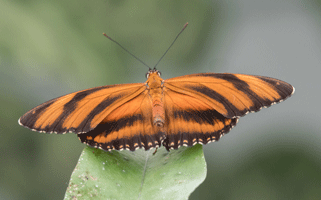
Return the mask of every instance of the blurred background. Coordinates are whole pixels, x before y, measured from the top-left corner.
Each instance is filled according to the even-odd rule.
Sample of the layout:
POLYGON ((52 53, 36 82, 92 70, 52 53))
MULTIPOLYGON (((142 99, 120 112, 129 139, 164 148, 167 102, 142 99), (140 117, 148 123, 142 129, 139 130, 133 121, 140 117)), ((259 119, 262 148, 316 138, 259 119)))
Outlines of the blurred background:
POLYGON ((106 0, 87 1, 39 0, 0 0, 0 132, 0 199, 63 199, 69 179, 84 145, 79 142, 75 134, 55 135, 33 132, 18 125, 17 121, 19 117, 32 108, 50 99, 76 91, 102 85, 138 82, 145 82, 145 74, 148 69, 116 45, 104 37, 102 33, 106 33, 152 67, 159 59, 186 22, 190 24, 158 66, 164 79, 193 73, 208 72, 223 72, 240 73, 269 76, 283 80, 294 85, 296 92, 290 99, 254 114, 250 114, 241 119, 237 126, 218 142, 204 146, 205 157, 207 162, 208 174, 204 183, 193 192, 191 199, 321 199, 321 134, 320 111, 321 17, 321 1, 301 0, 232 0, 154 1, 146 0, 118 1, 106 0))

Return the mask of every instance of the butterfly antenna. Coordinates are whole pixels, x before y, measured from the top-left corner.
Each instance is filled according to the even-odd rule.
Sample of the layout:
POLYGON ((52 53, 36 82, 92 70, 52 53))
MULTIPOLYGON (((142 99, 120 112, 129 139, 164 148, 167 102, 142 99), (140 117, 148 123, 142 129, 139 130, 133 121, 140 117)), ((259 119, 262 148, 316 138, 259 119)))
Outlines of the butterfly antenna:
POLYGON ((184 31, 188 24, 188 21, 184 26, 183 28, 178 34, 172 43, 162 56, 158 61, 154 67, 155 70, 156 68, 156 67, 163 58, 167 53, 169 50, 173 45, 181 33, 184 31))
POLYGON ((115 43, 128 53, 135 58, 144 65, 146 66, 150 69, 151 69, 147 64, 137 57, 130 52, 120 44, 116 41, 112 39, 112 38, 108 36, 104 33, 103 34, 103 35, 113 42, 115 43))

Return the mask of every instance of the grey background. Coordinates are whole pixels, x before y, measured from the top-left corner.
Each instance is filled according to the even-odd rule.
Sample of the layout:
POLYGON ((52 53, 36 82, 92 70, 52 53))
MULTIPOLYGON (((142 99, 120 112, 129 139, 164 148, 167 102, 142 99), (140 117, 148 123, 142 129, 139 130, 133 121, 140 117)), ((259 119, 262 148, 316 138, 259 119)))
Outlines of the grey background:
POLYGON ((187 74, 205 72, 226 72, 251 74, 269 76, 289 82, 296 88, 296 94, 286 101, 240 119, 239 124, 218 142, 204 146, 208 170, 207 180, 191 195, 190 199, 318 199, 321 194, 321 157, 320 114, 321 12, 320 1, 301 1, 297 0, 271 1, 256 0, 208 1, 151 1, 147 0, 119 1, 10 1, 0 0, 1 7, 0 18, 0 133, 0 199, 62 199, 71 173, 84 146, 74 134, 60 135, 50 135, 33 132, 17 125, 18 118, 32 108, 50 99, 75 91, 102 85, 137 82, 144 82, 147 68, 101 35, 105 32, 151 66, 155 64, 185 23, 189 21, 189 26, 166 56, 158 66, 164 79, 187 74))

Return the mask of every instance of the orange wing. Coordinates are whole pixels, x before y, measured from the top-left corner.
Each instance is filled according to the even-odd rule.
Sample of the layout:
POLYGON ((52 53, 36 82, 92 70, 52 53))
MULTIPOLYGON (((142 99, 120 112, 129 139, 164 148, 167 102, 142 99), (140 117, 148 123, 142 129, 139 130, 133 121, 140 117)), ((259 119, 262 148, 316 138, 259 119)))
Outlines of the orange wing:
POLYGON ((147 89, 146 91, 115 109, 94 129, 85 134, 78 134, 79 139, 84 143, 94 147, 106 150, 117 150, 128 149, 134 151, 135 149, 144 147, 145 151, 153 147, 159 147, 165 137, 165 135, 163 127, 155 126, 152 120, 152 106, 147 89))
POLYGON ((275 79, 267 77, 236 74, 225 74, 206 73, 202 74, 195 74, 169 79, 164 81, 164 98, 166 125, 165 131, 167 135, 163 145, 168 149, 172 148, 176 149, 182 145, 191 146, 197 143, 207 144, 209 142, 216 141, 223 135, 236 125, 239 117, 243 116, 249 112, 254 112, 258 111, 263 107, 267 107, 275 103, 282 101, 293 94, 294 88, 288 83, 275 79))
POLYGON ((183 76, 169 79, 164 81, 164 87, 173 91, 187 95, 201 100, 227 118, 234 118, 243 116, 249 112, 254 112, 258 111, 263 107, 267 107, 275 103, 277 103, 285 99, 294 93, 294 88, 289 84, 283 81, 269 77, 237 74, 232 74, 224 73, 220 74, 214 73, 205 73, 201 74, 196 74, 183 76))
POLYGON ((146 150, 163 145, 166 149, 177 148, 182 145, 191 146, 197 143, 207 144, 212 141, 216 141, 236 125, 239 117, 244 115, 251 111, 257 111, 287 98, 294 92, 294 88, 289 84, 279 80, 267 77, 236 74, 216 74, 212 73, 188 75, 170 79, 163 81, 160 77, 155 79, 158 70, 150 70, 149 74, 154 74, 146 83, 128 84, 98 87, 69 94, 49 101, 29 111, 18 120, 20 124, 34 130, 42 132, 54 132, 58 133, 73 132, 77 133, 80 140, 88 145, 106 150, 119 150, 126 149, 133 150, 144 147, 146 150), (157 112, 165 113, 165 123, 154 124, 153 110, 161 108, 165 110, 157 112), (161 105, 154 109, 152 101, 157 92, 157 101, 161 105))
POLYGON ((123 104, 138 96, 146 90, 146 86, 142 83, 135 84, 126 84, 107 86, 98 87, 73 93, 48 101, 38 106, 24 114, 19 120, 19 124, 36 131, 42 132, 53 133, 51 132, 60 133, 72 132, 79 133, 84 133, 93 129, 110 113, 118 107, 123 104))
POLYGON ((197 98, 166 88, 164 91, 165 110, 166 138, 163 144, 168 149, 176 149, 182 146, 192 146, 197 143, 206 144, 210 142, 219 140, 221 136, 235 126, 238 120, 237 118, 230 119, 223 116, 205 102, 197 98))

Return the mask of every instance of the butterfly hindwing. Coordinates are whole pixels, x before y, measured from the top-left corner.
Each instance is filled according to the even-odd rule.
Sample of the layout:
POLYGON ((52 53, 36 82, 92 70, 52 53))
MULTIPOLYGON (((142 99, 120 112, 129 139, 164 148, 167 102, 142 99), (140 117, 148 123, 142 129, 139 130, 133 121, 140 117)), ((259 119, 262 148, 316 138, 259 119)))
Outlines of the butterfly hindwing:
POLYGON ((79 139, 84 143, 97 148, 97 147, 106 150, 117 150, 128 149, 133 151, 138 148, 143 148, 147 150, 151 148, 160 146, 165 135, 164 131, 161 127, 153 126, 152 117, 152 108, 147 90, 146 90, 145 92, 125 103, 121 105, 110 113, 95 129, 83 134, 78 134, 79 139))
POLYGON ((102 86, 73 93, 51 100, 40 105, 29 111, 19 119, 19 123, 24 126, 36 131, 49 133, 53 132, 58 133, 72 132, 79 133, 88 132, 97 126, 109 113, 116 106, 129 99, 133 98, 143 92, 145 88, 143 84, 125 84, 121 85, 102 86))
POLYGON ((164 93, 166 128, 166 138, 163 145, 168 149, 172 148, 176 149, 181 146, 192 146, 197 143, 206 144, 210 142, 219 140, 221 136, 230 131, 236 124, 238 119, 237 118, 231 119, 225 117, 201 100, 197 98, 168 89, 164 88, 164 93))

